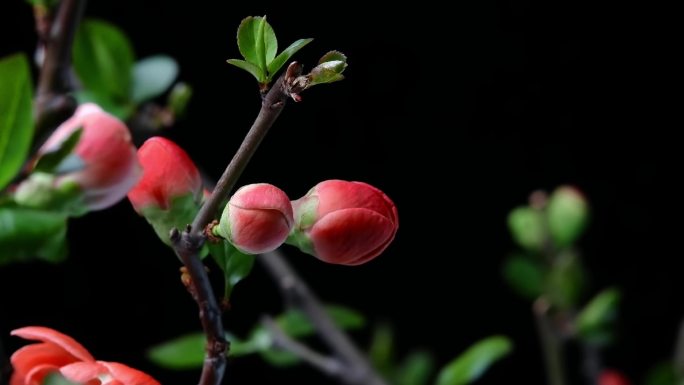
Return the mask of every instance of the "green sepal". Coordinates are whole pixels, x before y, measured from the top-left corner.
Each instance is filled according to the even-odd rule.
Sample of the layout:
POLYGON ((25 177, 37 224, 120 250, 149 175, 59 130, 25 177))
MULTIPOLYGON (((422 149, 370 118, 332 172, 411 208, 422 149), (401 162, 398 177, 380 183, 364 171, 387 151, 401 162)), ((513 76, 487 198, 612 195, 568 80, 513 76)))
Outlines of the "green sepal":
POLYGON ((140 214, 151 224, 159 238, 166 244, 171 246, 170 235, 170 231, 174 228, 182 230, 192 222, 200 207, 200 204, 194 195, 192 193, 171 199, 170 208, 164 209, 151 205, 142 209, 140 214))

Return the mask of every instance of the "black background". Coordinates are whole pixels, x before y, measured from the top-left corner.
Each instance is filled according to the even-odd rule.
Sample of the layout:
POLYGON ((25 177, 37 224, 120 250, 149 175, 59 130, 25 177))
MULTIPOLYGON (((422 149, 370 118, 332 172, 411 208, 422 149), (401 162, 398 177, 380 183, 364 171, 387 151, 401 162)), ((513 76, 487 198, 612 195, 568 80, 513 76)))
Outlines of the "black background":
MULTIPOLYGON (((668 35, 663 11, 605 3, 510 1, 457 2, 445 7, 421 1, 407 6, 360 6, 338 2, 233 4, 229 2, 90 1, 86 15, 110 20, 129 33, 138 57, 160 53, 170 54, 181 63, 180 78, 195 87, 189 118, 164 134, 182 144, 207 173, 217 178, 258 111, 259 101, 252 77, 224 63, 238 54, 234 33, 243 16, 267 14, 283 46, 300 37, 317 38, 296 57, 309 65, 330 48, 346 52, 350 62, 345 82, 306 91, 303 103, 289 105, 241 179, 241 183, 268 182, 282 187, 294 199, 319 181, 335 178, 366 181, 384 190, 398 205, 401 225, 397 239, 382 257, 364 266, 349 268, 327 265, 287 248, 293 262, 323 299, 356 307, 372 322, 386 320, 396 327, 399 357, 417 346, 431 349, 441 365, 480 337, 502 332, 514 338, 517 350, 480 381, 485 385, 510 381, 541 385, 545 379, 529 304, 515 296, 501 281, 500 266, 505 255, 514 248, 505 226, 506 213, 525 200, 530 191, 571 183, 585 191, 593 207, 592 224, 581 244, 593 291, 614 284, 625 290, 617 344, 605 352, 606 365, 622 369, 637 383, 652 364, 670 356, 684 306, 680 298, 684 285, 678 265, 680 232, 666 223, 680 221, 681 195, 675 186, 678 182, 679 145, 672 132, 682 126, 663 118, 671 106, 662 95, 671 89, 662 40, 668 35)), ((22 344, 6 335, 11 329, 30 324, 48 325, 76 337, 100 359, 124 362, 147 371, 166 384, 193 383, 198 373, 171 373, 152 366, 142 355, 148 346, 198 328, 196 306, 178 282, 177 262, 125 200, 114 208, 73 220, 69 232, 72 254, 63 265, 27 264, 0 268, 0 341, 9 352, 22 344)), ((224 318, 228 329, 244 334, 263 312, 278 313, 281 298, 259 267, 235 292, 233 310, 224 318)), ((30 55, 35 45, 31 9, 22 0, 5 0, 0 7, 0 57, 21 50, 30 55)), ((307 367, 278 371, 252 358, 236 360, 229 368, 230 383, 330 382, 307 367)), ((368 343, 369 331, 353 335, 361 345, 368 343)), ((571 370, 580 364, 571 358, 571 370)))

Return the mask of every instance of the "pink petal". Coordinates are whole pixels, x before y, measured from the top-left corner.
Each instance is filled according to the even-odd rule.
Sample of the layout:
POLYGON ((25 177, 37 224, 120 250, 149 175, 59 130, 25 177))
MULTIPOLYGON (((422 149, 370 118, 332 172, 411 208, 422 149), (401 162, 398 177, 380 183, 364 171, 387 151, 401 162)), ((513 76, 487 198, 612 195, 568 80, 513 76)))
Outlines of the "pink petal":
POLYGON ((107 369, 97 362, 77 362, 65 366, 59 369, 62 375, 69 380, 80 383, 84 385, 97 385, 102 384, 98 376, 108 374, 107 369))
POLYGON ((56 366, 48 364, 44 364, 33 367, 31 371, 26 375, 25 380, 22 384, 31 385, 41 385, 45 377, 50 373, 59 371, 59 368, 56 366))
POLYGON ((84 347, 71 337, 46 327, 35 326, 31 326, 13 330, 10 334, 19 337, 30 340, 36 340, 54 344, 60 347, 77 359, 84 361, 95 361, 92 356, 84 347))

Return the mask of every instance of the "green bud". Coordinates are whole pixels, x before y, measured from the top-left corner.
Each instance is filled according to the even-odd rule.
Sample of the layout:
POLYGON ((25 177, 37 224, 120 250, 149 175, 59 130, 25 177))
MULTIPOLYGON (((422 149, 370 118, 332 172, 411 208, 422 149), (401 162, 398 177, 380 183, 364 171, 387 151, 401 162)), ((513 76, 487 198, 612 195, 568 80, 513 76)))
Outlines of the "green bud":
POLYGON ((564 248, 572 245, 580 236, 588 223, 589 209, 587 201, 579 190, 569 186, 561 186, 552 193, 549 199, 546 211, 550 236, 558 248, 564 248))
POLYGON ((532 251, 539 251, 543 249, 545 239, 544 220, 543 215, 541 211, 527 206, 522 206, 510 211, 508 218, 508 227, 515 242, 523 248, 532 251))

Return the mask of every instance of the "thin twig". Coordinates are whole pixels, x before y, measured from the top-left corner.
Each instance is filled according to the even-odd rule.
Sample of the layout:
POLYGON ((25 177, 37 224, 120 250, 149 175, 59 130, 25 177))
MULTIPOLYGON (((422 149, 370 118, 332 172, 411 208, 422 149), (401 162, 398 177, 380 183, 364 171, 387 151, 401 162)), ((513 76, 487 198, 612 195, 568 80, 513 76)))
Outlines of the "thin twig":
POLYGON ((539 335, 547 372, 548 385, 565 385, 565 377, 563 359, 562 342, 556 332, 548 313, 550 307, 548 302, 543 297, 536 300, 533 304, 533 311, 539 335))
POLYGON ((236 153, 219 180, 213 192, 199 211, 194 220, 183 232, 174 229, 171 234, 171 239, 175 252, 182 260, 190 277, 190 290, 200 309, 199 315, 207 340, 206 354, 199 385, 219 385, 225 373, 227 344, 221 318, 221 311, 214 294, 208 276, 200 259, 199 252, 205 240, 204 229, 208 223, 212 221, 221 202, 230 192, 249 161, 268 131, 283 109, 288 96, 280 77, 262 101, 262 107, 254 123, 236 153))
POLYGON ((283 350, 291 353, 325 374, 334 377, 342 377, 345 370, 344 365, 337 359, 333 357, 329 357, 315 351, 306 345, 299 342, 287 335, 282 329, 271 317, 266 316, 262 318, 262 323, 269 332, 275 346, 283 350))
POLYGON ((36 129, 38 133, 55 127, 72 114, 76 106, 76 102, 68 93, 72 88, 70 77, 71 50, 76 30, 82 17, 85 6, 86 0, 62 0, 52 24, 49 28, 49 35, 41 38, 45 40, 45 56, 40 74, 36 97, 36 107, 35 111, 36 129))
POLYGON ((346 384, 365 385, 387 385, 386 381, 376 373, 365 356, 335 324, 325 310, 316 296, 290 266, 279 251, 274 251, 259 256, 257 260, 264 266, 278 285, 284 297, 289 301, 291 305, 301 310, 311 321, 317 333, 335 355, 346 364, 347 368, 340 377, 346 384))

